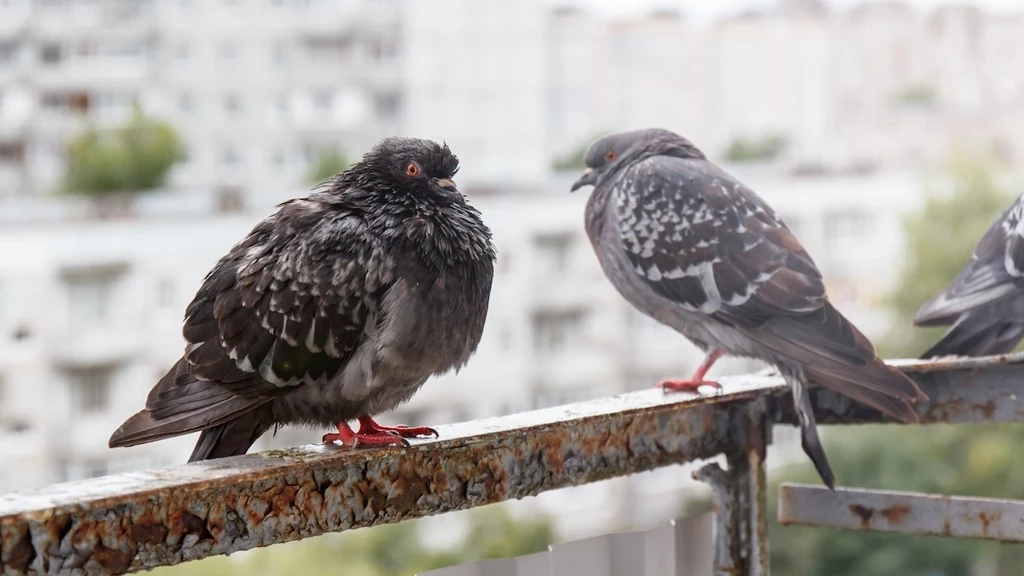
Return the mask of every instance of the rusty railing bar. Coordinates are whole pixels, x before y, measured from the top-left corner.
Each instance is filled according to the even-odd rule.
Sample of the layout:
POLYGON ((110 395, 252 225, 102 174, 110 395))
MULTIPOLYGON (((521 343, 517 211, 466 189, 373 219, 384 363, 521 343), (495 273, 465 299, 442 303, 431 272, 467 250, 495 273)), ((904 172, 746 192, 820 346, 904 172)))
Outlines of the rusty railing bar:
MULTIPOLYGON (((717 395, 665 394, 655 389, 499 418, 439 427, 441 439, 415 442, 411 448, 347 450, 317 445, 101 478, 0 496, 0 571, 14 575, 33 571, 57 574, 125 573, 334 532, 457 510, 684 462, 703 459, 730 452, 732 469, 745 467, 740 457, 748 439, 736 437, 752 400, 763 399, 767 422, 791 422, 787 386, 777 377, 763 374, 721 379, 726 391, 717 395)), ((1013 384, 1024 355, 952 361, 900 363, 934 401, 917 407, 924 422, 1024 421, 1024 408, 1013 384)), ((879 415, 823 390, 814 390, 819 423, 882 422, 879 415)), ((766 548, 755 553, 766 558, 766 548)))
POLYGON ((785 484, 779 487, 778 521, 784 525, 794 524, 845 529, 878 531, 1014 542, 1024 542, 1024 501, 925 494, 899 491, 884 491, 838 488, 832 494, 827 488, 795 484, 785 484))
POLYGON ((731 413, 763 392, 763 383, 739 383, 718 396, 669 395, 653 390, 477 422, 438 427, 442 439, 415 442, 413 447, 351 450, 316 445, 185 465, 166 469, 104 477, 0 497, 0 569, 9 575, 35 571, 53 574, 88 573, 124 573, 334 532, 482 505, 669 465, 713 457, 732 445, 731 413))

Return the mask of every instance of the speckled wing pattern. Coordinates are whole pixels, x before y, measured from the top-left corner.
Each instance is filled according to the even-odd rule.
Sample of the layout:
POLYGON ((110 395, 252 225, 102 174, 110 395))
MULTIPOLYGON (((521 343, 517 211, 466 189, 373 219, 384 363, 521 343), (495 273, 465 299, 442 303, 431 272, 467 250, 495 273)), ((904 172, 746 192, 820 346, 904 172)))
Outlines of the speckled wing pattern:
POLYGON ((922 326, 942 325, 951 323, 961 314, 995 302, 1024 288, 1024 194, 989 227, 976 247, 972 259, 951 284, 922 306, 915 317, 915 323, 922 326))
POLYGON ((665 156, 654 156, 635 165, 618 180, 613 196, 620 236, 635 271, 656 293, 677 303, 687 310, 720 317, 753 326, 775 316, 807 313, 821 308, 825 300, 825 291, 821 275, 810 258, 773 211, 747 188, 706 162, 665 156))
POLYGON ((145 438, 127 438, 127 445, 225 423, 297 386, 323 383, 337 375, 363 340, 368 324, 375 322, 380 295, 393 279, 393 264, 369 234, 364 233, 365 222, 355 215, 310 209, 308 200, 295 200, 285 204, 280 212, 259 224, 213 268, 187 310, 183 332, 187 342, 186 353, 150 393, 145 407, 156 426, 136 432, 145 438))

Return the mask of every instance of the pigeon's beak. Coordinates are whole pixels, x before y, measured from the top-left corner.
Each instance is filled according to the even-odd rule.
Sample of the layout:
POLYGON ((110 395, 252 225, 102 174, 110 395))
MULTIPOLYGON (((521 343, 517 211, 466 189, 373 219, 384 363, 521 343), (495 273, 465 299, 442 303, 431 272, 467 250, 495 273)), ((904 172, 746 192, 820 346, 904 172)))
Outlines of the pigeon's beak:
POLYGON ((446 191, 454 193, 458 191, 457 187, 453 180, 445 178, 446 179, 436 179, 435 184, 442 189, 446 191))
POLYGON ((588 167, 584 171, 580 178, 575 181, 571 187, 570 192, 574 192, 581 187, 587 185, 593 185, 596 179, 596 174, 593 168, 588 167))

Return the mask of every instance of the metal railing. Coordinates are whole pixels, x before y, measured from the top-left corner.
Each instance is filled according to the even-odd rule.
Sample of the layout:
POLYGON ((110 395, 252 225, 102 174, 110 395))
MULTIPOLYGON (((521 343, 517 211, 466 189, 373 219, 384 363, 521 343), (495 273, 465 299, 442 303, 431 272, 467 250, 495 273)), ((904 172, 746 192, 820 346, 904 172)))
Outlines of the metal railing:
MULTIPOLYGON (((714 503, 714 570, 716 574, 768 575, 765 457, 772 424, 796 424, 788 388, 779 377, 764 373, 723 379, 724 393, 701 397, 650 390, 509 416, 439 427, 440 439, 417 441, 412 447, 352 450, 316 445, 93 479, 0 496, 0 572, 6 574, 121 574, 335 532, 474 507, 666 466, 724 455, 728 466, 707 465, 694 475, 712 485, 714 503)), ((1020 503, 840 489, 834 494, 820 487, 783 486, 779 514, 782 522, 1020 541, 1024 535, 1020 503)), ((892 362, 912 377, 931 399, 915 407, 923 423, 1020 422, 1024 413, 1024 354, 973 359, 892 362)), ((820 387, 810 392, 819 424, 851 424, 889 421, 876 411, 820 387)))

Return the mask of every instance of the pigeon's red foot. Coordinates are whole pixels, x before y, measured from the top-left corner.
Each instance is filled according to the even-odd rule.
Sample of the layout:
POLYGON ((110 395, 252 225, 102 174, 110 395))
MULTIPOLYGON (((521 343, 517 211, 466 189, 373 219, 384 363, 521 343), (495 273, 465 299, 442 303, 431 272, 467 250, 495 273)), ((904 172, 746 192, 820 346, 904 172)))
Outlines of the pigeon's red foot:
POLYGON ((718 392, 722 392, 722 387, 718 382, 714 381, 705 380, 704 377, 713 365, 723 354, 722 350, 714 349, 709 349, 704 360, 691 377, 685 380, 669 379, 661 381, 657 386, 666 391, 685 391, 697 393, 699 386, 707 386, 715 388, 718 392))
POLYGON ((397 446, 409 446, 409 442, 400 436, 394 434, 379 432, 364 433, 361 427, 360 432, 353 432, 347 423, 339 423, 337 427, 338 432, 325 434, 321 440, 326 444, 330 444, 336 442, 340 442, 343 446, 356 447, 361 445, 370 446, 392 445, 397 446))
POLYGON ((359 417, 360 427, 359 434, 388 434, 398 436, 404 438, 414 438, 422 436, 431 436, 438 437, 439 435, 435 429, 423 426, 417 427, 411 427, 402 425, 392 426, 386 426, 376 423, 369 415, 359 417))
POLYGON ((428 427, 384 426, 377 423, 369 416, 362 416, 358 418, 360 425, 358 432, 353 432, 346 422, 337 425, 337 433, 329 433, 324 435, 322 439, 323 443, 330 443, 339 442, 345 446, 355 447, 361 445, 375 446, 388 445, 410 446, 409 442, 404 438, 413 438, 431 435, 437 437, 438 433, 433 429, 428 427))
POLYGON ((722 387, 718 382, 714 381, 689 379, 685 380, 673 379, 667 379, 658 383, 657 386, 662 388, 667 391, 680 391, 697 392, 700 386, 709 386, 721 391, 722 387))

